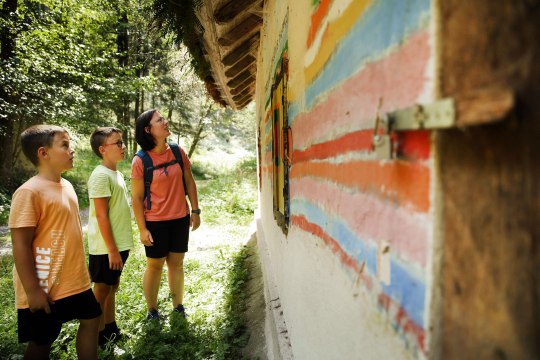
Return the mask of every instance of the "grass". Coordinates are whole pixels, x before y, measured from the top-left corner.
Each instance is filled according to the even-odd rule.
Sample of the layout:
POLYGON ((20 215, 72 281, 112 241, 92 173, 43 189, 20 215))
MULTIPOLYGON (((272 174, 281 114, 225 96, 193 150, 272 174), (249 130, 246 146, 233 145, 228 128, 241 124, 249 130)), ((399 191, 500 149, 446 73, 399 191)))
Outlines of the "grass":
MULTIPOLYGON (((255 159, 241 161, 233 170, 213 169, 210 165, 194 163, 193 169, 199 189, 200 205, 203 210, 201 228, 191 234, 190 251, 186 256, 185 265, 186 282, 185 287, 185 303, 188 315, 187 321, 171 313, 172 307, 167 285, 165 267, 159 297, 159 306, 164 318, 160 325, 145 322, 146 309, 142 289, 142 277, 145 267, 144 251, 138 242, 138 233, 134 225, 135 247, 132 251, 125 267, 117 297, 117 323, 129 337, 116 345, 100 352, 101 359, 242 359, 241 351, 250 337, 246 330, 244 312, 246 305, 245 285, 250 275, 246 263, 247 251, 240 240, 245 237, 257 200, 255 159)), ((23 353, 24 346, 17 343, 16 314, 11 273, 13 262, 11 256, 2 256, 0 262, 0 358, 9 358, 23 353)), ((81 204, 86 204, 85 181, 99 160, 89 152, 82 151, 77 157, 82 161, 66 177, 74 184, 81 204)), ((78 326, 77 321, 64 324, 61 334, 53 346, 51 359, 70 359, 76 357, 74 337, 78 326)), ((129 175, 129 161, 120 167, 124 174, 129 175)))

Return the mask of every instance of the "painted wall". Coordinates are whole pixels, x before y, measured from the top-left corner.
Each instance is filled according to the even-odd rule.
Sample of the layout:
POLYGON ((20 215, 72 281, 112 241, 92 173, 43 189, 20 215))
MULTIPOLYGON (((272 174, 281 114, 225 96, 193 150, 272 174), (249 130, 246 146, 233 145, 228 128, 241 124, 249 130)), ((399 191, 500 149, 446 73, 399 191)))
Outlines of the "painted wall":
POLYGON ((431 0, 283 0, 265 2, 257 80, 257 98, 259 129, 260 216, 258 229, 266 275, 266 286, 272 286, 277 300, 292 354, 298 359, 420 359, 429 357, 433 301, 433 280, 439 254, 435 253, 436 203, 431 134, 426 131, 410 131, 393 135, 395 147, 393 159, 379 160, 371 148, 376 115, 422 103, 430 103, 435 97, 435 30, 431 0), (292 165, 290 169, 290 223, 286 235, 276 223, 273 211, 272 109, 269 100, 275 73, 283 55, 288 58, 287 118, 292 130, 292 165))

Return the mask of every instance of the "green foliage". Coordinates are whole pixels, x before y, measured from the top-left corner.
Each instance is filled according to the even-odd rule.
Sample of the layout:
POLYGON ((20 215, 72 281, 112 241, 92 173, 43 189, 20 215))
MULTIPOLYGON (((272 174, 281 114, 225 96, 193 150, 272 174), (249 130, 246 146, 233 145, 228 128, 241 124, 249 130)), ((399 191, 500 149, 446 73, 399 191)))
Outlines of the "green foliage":
POLYGON ((205 215, 205 220, 213 224, 221 224, 225 225, 229 222, 244 224, 249 223, 253 217, 257 204, 256 158, 250 158, 239 163, 231 170, 218 175, 210 181, 206 182, 201 182, 199 186, 199 191, 201 199, 200 203, 205 215))
POLYGON ((15 310, 13 287, 13 283, 11 274, 13 267, 13 259, 9 256, 0 256, 0 317, 2 325, 0 328, 2 329, 0 345, 0 358, 8 358, 4 355, 19 353, 22 353, 24 346, 18 344, 17 335, 16 319, 17 315, 15 310))
POLYGON ((10 205, 11 195, 2 189, 0 189, 0 225, 1 225, 7 224, 8 216, 9 218, 10 205))
MULTIPOLYGON (((118 324, 127 337, 116 345, 100 351, 99 359, 242 359, 241 349, 248 343, 249 335, 246 329, 245 313, 247 300, 246 285, 250 275, 247 264, 248 250, 240 244, 239 238, 245 235, 246 225, 252 218, 257 194, 256 187, 256 159, 246 159, 229 171, 207 164, 194 163, 194 168, 198 169, 200 175, 209 179, 197 181, 200 191, 200 202, 203 209, 203 227, 213 226, 218 227, 219 239, 213 239, 208 248, 196 251, 192 248, 205 244, 192 245, 185 261, 185 300, 188 316, 186 320, 173 313, 168 292, 166 274, 164 270, 159 296, 159 307, 164 319, 160 324, 145 321, 146 309, 142 288, 142 279, 145 269, 144 249, 137 244, 131 253, 124 270, 116 300, 118 324), (231 197, 234 184, 237 194, 231 197)), ((0 260, 0 358, 7 358, 24 352, 24 345, 17 344, 16 321, 12 277, 12 257, 3 255, 0 260)), ((61 333, 51 350, 51 359, 71 359, 76 357, 75 340, 78 324, 76 320, 64 325, 61 333)), ((75 184, 82 184, 99 160, 88 149, 82 148, 76 151, 76 167, 66 175, 75 184)), ((129 173, 129 161, 121 163, 123 174, 129 173)), ((133 224, 135 239, 138 239, 137 227, 133 224)))
POLYGON ((196 14, 196 10, 201 4, 202 0, 182 0, 173 2, 166 0, 153 0, 153 22, 155 27, 159 29, 166 35, 168 34, 173 36, 177 44, 183 43, 189 49, 192 56, 191 64, 195 70, 200 79, 204 80, 209 73, 209 65, 202 52, 202 48, 199 43, 199 37, 197 32, 202 28, 196 14))
POLYGON ((72 128, 88 131, 97 124, 101 123, 111 105, 108 101, 119 93, 124 93, 126 85, 123 81, 123 75, 127 70, 118 65, 115 42, 116 11, 108 2, 97 0, 87 0, 83 2, 71 1, 37 1, 20 3, 18 13, 1 24, 16 29, 16 56, 4 62, 0 85, 9 90, 15 102, 0 102, 0 114, 10 115, 22 122, 24 127, 34 123, 47 122, 62 124, 70 124, 72 128))

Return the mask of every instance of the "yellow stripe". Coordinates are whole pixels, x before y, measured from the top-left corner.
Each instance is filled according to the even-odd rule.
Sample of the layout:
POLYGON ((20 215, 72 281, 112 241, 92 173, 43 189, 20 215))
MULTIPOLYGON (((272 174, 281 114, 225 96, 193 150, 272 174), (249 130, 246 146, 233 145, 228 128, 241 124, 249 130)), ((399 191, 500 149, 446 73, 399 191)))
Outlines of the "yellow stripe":
POLYGON ((341 17, 330 22, 325 30, 320 29, 319 31, 325 31, 319 50, 314 60, 305 70, 305 82, 308 86, 322 69, 335 50, 335 49, 340 42, 350 31, 364 13, 366 9, 371 2, 370 0, 356 0, 343 12, 341 17))

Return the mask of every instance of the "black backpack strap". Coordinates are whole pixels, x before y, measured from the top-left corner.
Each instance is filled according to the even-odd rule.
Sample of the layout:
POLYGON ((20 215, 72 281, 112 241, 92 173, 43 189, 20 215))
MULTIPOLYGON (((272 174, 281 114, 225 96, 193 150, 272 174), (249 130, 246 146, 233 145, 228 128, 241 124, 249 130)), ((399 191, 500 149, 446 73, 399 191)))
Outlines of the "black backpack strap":
POLYGON ((146 205, 147 210, 151 210, 151 199, 150 186, 152 182, 153 178, 153 172, 154 168, 152 159, 147 152, 143 150, 139 150, 136 154, 136 156, 140 157, 142 161, 143 165, 144 187, 144 198, 145 196, 147 207, 146 205))
POLYGON ((184 188, 185 194, 187 197, 187 189, 184 176, 184 170, 183 157, 182 159, 180 148, 178 144, 173 143, 169 143, 169 145, 174 155, 176 160, 179 164, 181 168, 182 172, 182 181, 184 188))

